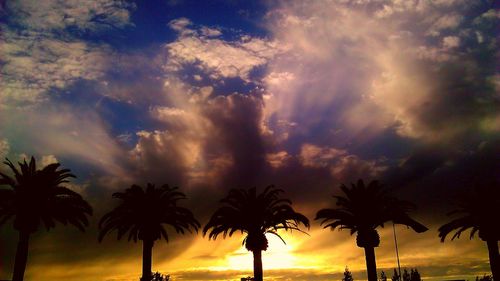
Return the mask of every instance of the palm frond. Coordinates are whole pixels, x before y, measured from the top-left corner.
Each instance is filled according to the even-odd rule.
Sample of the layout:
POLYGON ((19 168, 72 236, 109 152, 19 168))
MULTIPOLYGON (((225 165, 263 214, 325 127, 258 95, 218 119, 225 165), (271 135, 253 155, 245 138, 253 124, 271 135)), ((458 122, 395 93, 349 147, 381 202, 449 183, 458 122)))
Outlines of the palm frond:
POLYGON ((110 233, 116 231, 118 240, 128 233, 128 240, 155 240, 163 238, 168 242, 169 238, 168 232, 164 226, 171 227, 176 233, 183 234, 186 232, 197 231, 201 226, 190 210, 177 205, 179 200, 187 199, 185 194, 179 191, 177 187, 171 187, 166 184, 156 188, 154 184, 148 183, 145 189, 135 184, 128 188, 123 192, 116 192, 112 196, 120 201, 119 205, 114 209, 103 216, 99 222, 98 226, 100 230, 98 240, 102 241, 105 236, 110 233))
POLYGON ((0 184, 6 185, 10 187, 8 191, 0 188, 0 192, 4 193, 9 192, 10 196, 0 198, 0 219, 4 222, 10 218, 14 217, 14 227, 19 230, 22 229, 26 231, 32 232, 36 231, 40 223, 44 224, 47 229, 55 227, 55 221, 59 222, 65 225, 70 224, 83 231, 88 224, 87 216, 92 215, 92 208, 79 194, 61 185, 67 182, 69 178, 74 178, 69 169, 60 169, 60 163, 49 164, 41 169, 37 169, 35 157, 32 157, 28 163, 25 158, 22 162, 18 162, 19 170, 8 158, 4 162, 14 174, 14 178, 8 176, 0 172, 0 184))
POLYGON ((323 209, 317 212, 315 220, 319 220, 321 225, 325 228, 338 229, 350 229, 351 235, 361 230, 371 229, 375 230, 378 227, 383 227, 385 223, 391 221, 398 224, 407 225, 417 232, 422 232, 428 230, 425 226, 413 219, 409 217, 408 212, 416 208, 412 203, 398 199, 390 195, 388 188, 377 181, 372 181, 366 184, 361 179, 357 183, 353 183, 349 186, 343 184, 339 187, 343 193, 342 195, 334 195, 333 198, 336 199, 336 209, 323 209))
MULTIPOLYGON (((225 238, 232 235, 237 232, 246 233, 247 235, 243 242, 250 250, 253 246, 249 247, 248 235, 254 237, 253 240, 260 241, 260 238, 256 240, 254 238, 258 237, 262 237, 266 233, 276 235, 282 239, 277 232, 279 230, 292 231, 294 230, 306 233, 300 229, 300 225, 309 228, 309 220, 303 215, 295 211, 291 206, 292 202, 288 199, 279 197, 284 191, 272 185, 265 188, 261 193, 258 193, 255 187, 247 189, 231 189, 226 197, 220 200, 222 206, 215 211, 208 222, 203 229, 203 235, 208 235, 209 239, 216 239, 220 234, 225 238)), ((267 248, 267 241, 265 245, 261 245, 262 249, 267 248)))

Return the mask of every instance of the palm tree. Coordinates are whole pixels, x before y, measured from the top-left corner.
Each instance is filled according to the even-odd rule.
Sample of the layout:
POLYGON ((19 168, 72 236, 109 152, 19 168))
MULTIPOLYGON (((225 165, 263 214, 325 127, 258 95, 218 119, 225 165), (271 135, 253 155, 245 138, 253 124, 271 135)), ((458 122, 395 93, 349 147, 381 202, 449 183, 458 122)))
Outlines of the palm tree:
POLYGON ((368 278, 369 281, 377 281, 376 261, 374 248, 379 246, 380 242, 380 238, 376 228, 380 226, 383 227, 385 223, 391 221, 396 224, 402 224, 410 227, 415 231, 419 233, 426 231, 426 227, 409 217, 408 212, 415 207, 410 202, 399 200, 391 195, 388 189, 377 181, 372 181, 366 186, 362 180, 358 180, 357 184, 352 183, 350 188, 342 184, 340 187, 346 196, 333 196, 337 201, 338 209, 323 209, 317 212, 316 220, 322 220, 321 225, 325 224, 324 228, 338 229, 349 229, 352 235, 357 232, 356 242, 358 247, 364 248, 365 254, 368 278))
POLYGON ((303 232, 299 228, 299 224, 302 224, 309 229, 309 220, 303 215, 297 212, 292 208, 290 200, 280 198, 280 193, 285 192, 270 185, 261 193, 257 195, 256 188, 244 189, 231 189, 226 197, 220 201, 223 205, 216 210, 203 230, 205 236, 210 230, 209 239, 215 239, 222 233, 224 238, 228 236, 230 237, 236 232, 246 233, 243 243, 248 251, 252 251, 253 254, 254 280, 259 281, 263 280, 262 258, 261 252, 267 250, 268 242, 265 234, 268 233, 275 235, 285 243, 281 236, 276 232, 280 229, 289 230, 297 230, 303 232))
POLYGON ((102 241, 105 235, 115 230, 119 241, 124 235, 128 234, 128 241, 132 240, 135 242, 140 239, 143 244, 143 265, 141 281, 150 281, 152 278, 152 249, 155 241, 164 238, 168 243, 169 237, 165 225, 171 226, 178 233, 184 234, 186 230, 191 232, 191 228, 197 232, 200 225, 190 210, 177 205, 179 200, 187 198, 182 192, 179 192, 177 187, 172 188, 165 184, 158 188, 149 182, 145 190, 141 187, 137 185, 133 185, 124 192, 117 192, 113 194, 113 197, 121 200, 120 204, 110 212, 104 215, 99 223, 99 241, 102 241))
POLYGON ((19 233, 19 239, 16 253, 12 281, 23 281, 28 255, 28 247, 30 235, 38 230, 42 222, 47 230, 54 227, 56 221, 66 224, 72 224, 83 232, 88 223, 87 215, 92 215, 92 208, 79 194, 61 185, 67 183, 69 178, 74 178, 69 169, 58 170, 60 163, 50 164, 41 169, 37 169, 35 160, 32 156, 29 162, 19 162, 20 171, 15 166, 8 158, 3 163, 7 165, 14 174, 14 178, 0 172, 0 184, 9 187, 0 189, 0 226, 13 218, 13 226, 19 233))
POLYGON ((500 237, 500 230, 494 216, 500 214, 500 191, 497 185, 486 185, 482 186, 478 186, 463 195, 458 205, 458 209, 453 211, 448 215, 461 215, 450 222, 441 226, 438 231, 442 242, 444 242, 448 234, 456 230, 451 239, 459 238, 462 232, 470 228, 471 229, 470 240, 478 233, 479 238, 487 243, 490 261, 490 265, 494 280, 500 280, 500 258, 498 244, 500 237))

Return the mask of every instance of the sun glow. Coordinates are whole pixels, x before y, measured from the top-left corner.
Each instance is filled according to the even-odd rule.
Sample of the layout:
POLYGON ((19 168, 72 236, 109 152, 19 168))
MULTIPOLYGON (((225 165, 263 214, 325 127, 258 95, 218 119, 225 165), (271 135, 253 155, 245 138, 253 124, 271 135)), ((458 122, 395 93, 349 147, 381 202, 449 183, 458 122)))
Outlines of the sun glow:
MULTIPOLYGON (((295 245, 294 241, 288 237, 283 237, 287 244, 284 244, 277 236, 270 234, 266 234, 269 245, 267 250, 262 253, 263 265, 264 269, 277 269, 292 268, 296 267, 296 258, 293 254, 293 250, 295 245)), ((243 245, 242 247, 229 255, 228 256, 228 266, 233 269, 244 270, 251 270, 253 267, 253 256, 251 252, 247 251, 243 245)))

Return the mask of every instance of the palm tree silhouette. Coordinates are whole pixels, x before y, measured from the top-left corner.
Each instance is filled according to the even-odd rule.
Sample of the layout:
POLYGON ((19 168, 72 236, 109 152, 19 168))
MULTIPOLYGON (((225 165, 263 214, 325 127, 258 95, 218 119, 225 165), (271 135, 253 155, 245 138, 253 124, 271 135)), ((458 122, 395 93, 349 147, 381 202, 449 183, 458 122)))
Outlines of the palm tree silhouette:
POLYGON ((0 186, 4 185, 10 187, 6 189, 0 189, 0 227, 13 217, 13 226, 19 233, 19 239, 16 253, 12 281, 23 281, 27 262, 29 238, 32 233, 36 232, 42 222, 47 230, 54 227, 56 221, 66 224, 72 224, 83 232, 88 223, 87 215, 92 215, 92 208, 79 194, 61 185, 67 183, 69 178, 74 178, 69 169, 58 170, 60 163, 50 164, 41 169, 37 169, 35 160, 32 156, 28 164, 25 160, 18 163, 20 170, 18 170, 12 162, 7 159, 3 163, 8 166, 14 174, 14 178, 0 172, 0 186))
POLYGON ((179 200, 186 199, 185 193, 179 192, 177 187, 170 187, 166 184, 156 189, 155 185, 148 183, 145 190, 141 187, 137 185, 133 185, 124 192, 117 192, 113 194, 113 197, 121 200, 120 204, 110 212, 104 215, 99 223, 99 241, 102 241, 105 235, 115 230, 117 231, 117 237, 119 241, 124 235, 128 234, 128 241, 133 240, 142 240, 143 246, 143 264, 141 281, 150 281, 152 278, 152 249, 155 241, 164 238, 168 243, 169 237, 167 231, 164 225, 169 225, 178 233, 184 234, 186 230, 191 232, 191 228, 197 232, 200 225, 190 210, 177 205, 179 200))
POLYGON ((226 197, 220 201, 223 205, 216 210, 203 230, 203 235, 210 231, 209 235, 209 239, 215 239, 222 233, 224 238, 228 236, 231 237, 235 232, 239 231, 247 234, 243 242, 247 250, 253 252, 254 281, 263 281, 262 257, 261 252, 267 250, 268 246, 268 242, 265 234, 268 233, 275 235, 285 242, 277 232, 279 229, 290 230, 296 230, 303 232, 299 228, 299 224, 302 224, 309 229, 309 220, 303 215, 297 212, 292 208, 290 200, 280 198, 279 194, 285 192, 270 185, 262 193, 257 194, 256 188, 244 189, 231 189, 226 197))
POLYGON ((500 239, 500 229, 494 216, 500 214, 500 192, 497 185, 480 185, 466 193, 459 200, 458 208, 448 214, 451 215, 462 215, 439 228, 439 236, 443 243, 449 233, 456 231, 451 239, 459 238, 462 232, 470 228, 471 229, 470 240, 478 233, 479 238, 487 243, 490 261, 490 265, 494 280, 500 280, 500 258, 498 246, 498 242, 500 239))
POLYGON ((377 181, 372 181, 366 186, 362 180, 358 180, 357 184, 352 183, 350 188, 343 184, 340 187, 346 196, 333 196, 337 201, 338 209, 323 209, 318 212, 315 219, 321 220, 321 225, 325 224, 324 228, 338 229, 349 229, 352 235, 357 232, 356 242, 358 247, 364 248, 365 254, 368 278, 369 281, 377 281, 377 275, 375 253, 374 248, 379 246, 380 242, 380 238, 376 228, 380 226, 383 227, 385 223, 391 221, 396 224, 402 224, 410 227, 415 231, 419 233, 429 230, 426 227, 409 217, 407 213, 415 207, 409 202, 400 200, 390 195, 389 190, 377 181))

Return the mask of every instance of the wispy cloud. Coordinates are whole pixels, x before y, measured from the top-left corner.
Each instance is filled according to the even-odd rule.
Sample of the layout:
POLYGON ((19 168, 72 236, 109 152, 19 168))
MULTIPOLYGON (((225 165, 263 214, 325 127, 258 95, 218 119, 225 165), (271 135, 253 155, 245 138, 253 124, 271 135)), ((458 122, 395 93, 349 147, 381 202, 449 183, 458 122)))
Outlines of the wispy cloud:
POLYGON ((36 31, 40 31, 51 32, 59 30, 63 31, 74 28, 84 32, 99 32, 117 28, 122 28, 131 25, 130 20, 130 10, 136 6, 131 2, 111 0, 100 0, 89 2, 84 2, 73 0, 68 1, 56 0, 39 1, 35 2, 28 0, 21 1, 12 1, 8 2, 7 9, 9 12, 9 20, 25 29, 36 31))
POLYGON ((488 67, 486 72, 477 72, 478 54, 495 52, 482 42, 477 41, 476 33, 493 34, 486 23, 477 24, 493 12, 489 10, 466 20, 458 13, 476 8, 472 4, 460 1, 431 5, 426 2, 366 1, 352 3, 338 2, 326 4, 313 1, 306 3, 287 3, 270 12, 271 28, 275 37, 281 44, 292 46, 288 52, 269 63, 269 75, 266 81, 270 96, 266 110, 269 115, 277 114, 281 119, 295 122, 304 127, 314 128, 314 124, 327 124, 336 129, 343 129, 341 137, 348 138, 377 134, 394 125, 400 136, 429 141, 458 136, 471 129, 480 127, 478 123, 497 114, 492 111, 484 112, 476 101, 483 98, 494 99, 495 87, 491 82, 495 75, 495 68, 488 67), (441 126, 437 124, 449 124, 455 117, 463 119, 462 125, 452 126, 441 126), (285 83, 273 83, 277 77, 292 77, 285 83), (461 110, 465 102, 479 110, 461 110), (481 90, 477 81, 491 86, 490 90, 481 90), (468 41, 468 49, 461 48, 462 41, 468 41), (464 77, 477 77, 471 81, 464 77), (429 35, 428 30, 435 30, 429 35))
POLYGON ((102 77, 109 64, 108 58, 112 53, 109 47, 104 44, 93 44, 81 39, 82 35, 89 33, 93 34, 131 26, 129 10, 134 8, 134 4, 127 4, 123 1, 103 0, 90 2, 49 0, 35 3, 31 1, 9 1, 6 6, 7 14, 7 24, 2 24, 3 35, 1 39, 2 47, 2 77, 0 81, 3 93, 0 99, 0 105, 29 105, 45 100, 49 91, 55 89, 61 90, 79 79, 95 80, 102 77))
MULTIPOLYGON (((89 164, 111 175, 124 176, 122 168, 119 164, 122 152, 116 141, 107 131, 104 125, 97 115, 81 109, 59 106, 55 108, 48 108, 37 111, 24 112, 17 109, 3 110, 0 114, 1 119, 10 121, 0 125, 0 129, 8 140, 16 140, 16 151, 26 153, 30 155, 57 155, 58 157, 74 159, 80 162, 89 164), (23 130, 17 130, 18 126, 22 126, 23 130), (38 144, 33 147, 33 142, 38 144)), ((46 162, 51 159, 45 158, 46 162)))
POLYGON ((0 159, 4 159, 8 154, 10 150, 10 146, 7 140, 5 139, 0 139, 0 159))
POLYGON ((49 90, 56 89, 61 90, 80 79, 94 80, 102 77, 108 66, 110 50, 104 46, 93 46, 79 40, 68 40, 31 32, 22 32, 6 29, 3 41, 3 62, 1 83, 3 90, 0 102, 4 106, 9 104, 20 105, 28 105, 42 102, 47 99, 49 90))
POLYGON ((169 71, 177 71, 189 65, 193 65, 199 68, 212 78, 215 79, 238 77, 245 81, 249 81, 251 71, 255 68, 264 65, 281 51, 281 47, 275 42, 266 39, 243 36, 238 40, 232 41, 227 41, 222 39, 214 38, 222 34, 220 30, 203 26, 199 30, 191 28, 191 22, 187 19, 181 18, 170 22, 169 26, 173 29, 179 32, 179 38, 175 41, 166 45, 166 49, 168 53, 168 59, 165 68, 169 71))

